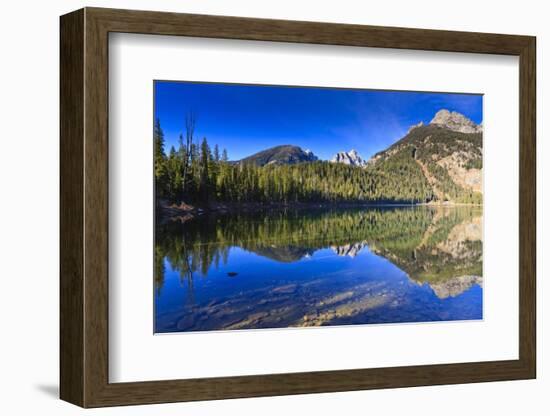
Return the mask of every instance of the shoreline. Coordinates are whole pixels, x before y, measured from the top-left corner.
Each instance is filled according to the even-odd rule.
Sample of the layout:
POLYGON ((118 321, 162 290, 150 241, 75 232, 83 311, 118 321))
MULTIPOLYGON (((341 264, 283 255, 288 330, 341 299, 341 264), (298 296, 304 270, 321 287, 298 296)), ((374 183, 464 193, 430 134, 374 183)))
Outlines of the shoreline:
POLYGON ((259 203, 255 202, 235 203, 214 203, 204 206, 196 206, 183 202, 170 204, 166 201, 161 201, 155 208, 155 215, 158 221, 162 222, 173 221, 178 221, 185 222, 197 217, 206 214, 228 214, 240 212, 248 213, 265 211, 269 210, 304 209, 322 209, 377 208, 429 207, 440 208, 469 207, 477 207, 482 208, 484 204, 453 203, 455 202, 401 203, 380 202, 376 203, 370 202, 301 202, 279 203, 259 203))

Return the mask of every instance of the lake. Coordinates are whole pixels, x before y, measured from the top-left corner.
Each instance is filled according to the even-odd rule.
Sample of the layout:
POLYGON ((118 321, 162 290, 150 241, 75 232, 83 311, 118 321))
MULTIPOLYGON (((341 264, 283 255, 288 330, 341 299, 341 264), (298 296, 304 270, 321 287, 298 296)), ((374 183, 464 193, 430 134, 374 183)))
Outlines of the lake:
POLYGON ((331 209, 321 208, 274 210, 254 213, 206 214, 185 221, 157 224, 155 242, 155 333, 223 330, 442 321, 482 319, 482 208, 477 206, 435 207, 427 206, 331 209))

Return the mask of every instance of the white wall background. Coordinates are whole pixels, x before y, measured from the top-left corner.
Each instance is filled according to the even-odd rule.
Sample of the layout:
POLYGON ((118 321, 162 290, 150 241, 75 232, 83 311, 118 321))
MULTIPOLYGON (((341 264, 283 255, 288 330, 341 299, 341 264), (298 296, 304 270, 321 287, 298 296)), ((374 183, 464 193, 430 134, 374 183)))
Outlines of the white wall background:
POLYGON ((268 0, 264 1, 244 0, 219 1, 213 0, 160 0, 82 1, 54 0, 47 2, 17 0, 4 3, 0 16, 1 43, 0 86, 0 119, 4 130, 0 140, 0 188, 2 192, 0 207, 0 316, 1 323, 0 362, 0 409, 3 414, 44 414, 69 415, 82 413, 81 409, 58 400, 58 179, 59 169, 58 124, 59 53, 58 16, 84 6, 96 6, 287 19, 537 35, 538 39, 538 205, 539 375, 538 380, 312 395, 92 410, 87 414, 118 415, 164 415, 258 414, 267 415, 314 413, 318 415, 381 413, 417 415, 519 414, 546 415, 549 409, 550 363, 545 353, 549 332, 543 330, 549 310, 543 302, 550 297, 550 285, 545 284, 543 266, 545 244, 550 236, 550 228, 541 213, 550 206, 543 188, 550 172, 543 165, 550 162, 550 147, 544 140, 545 102, 550 101, 550 85, 546 74, 550 69, 545 65, 550 53, 550 28, 544 2, 533 0, 519 2, 463 0, 459 2, 389 0, 371 3, 348 0, 268 0))

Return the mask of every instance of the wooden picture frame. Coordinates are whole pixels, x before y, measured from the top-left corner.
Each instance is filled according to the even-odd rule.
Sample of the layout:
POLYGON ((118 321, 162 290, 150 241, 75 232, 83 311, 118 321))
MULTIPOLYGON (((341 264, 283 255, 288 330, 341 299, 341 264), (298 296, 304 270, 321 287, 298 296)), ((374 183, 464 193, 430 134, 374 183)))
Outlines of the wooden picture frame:
POLYGON ((536 42, 534 37, 524 36, 320 23, 93 8, 86 8, 62 16, 60 22, 61 38, 60 51, 61 79, 60 104, 61 155, 60 332, 60 395, 62 399, 83 407, 92 407, 312 393, 525 379, 535 378, 536 374, 536 152, 535 147, 536 109, 535 84, 536 42), (297 373, 122 383, 110 383, 108 377, 108 131, 108 35, 112 32, 355 46, 508 55, 519 56, 520 183, 519 324, 519 359, 515 360, 297 373))

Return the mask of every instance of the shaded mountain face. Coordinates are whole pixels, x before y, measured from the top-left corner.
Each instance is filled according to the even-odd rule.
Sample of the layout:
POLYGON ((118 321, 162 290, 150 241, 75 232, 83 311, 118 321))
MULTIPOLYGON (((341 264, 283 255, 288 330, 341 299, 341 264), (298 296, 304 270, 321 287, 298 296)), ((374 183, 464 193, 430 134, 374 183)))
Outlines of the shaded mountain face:
POLYGON ((317 161, 319 159, 309 150, 304 150, 298 146, 288 145, 282 145, 264 150, 240 160, 238 163, 251 163, 259 166, 292 164, 317 161))
POLYGON ((367 170, 374 174, 394 176, 404 169, 408 169, 409 174, 408 181, 424 181, 430 190, 425 202, 482 203, 482 127, 478 125, 459 113, 440 110, 429 125, 418 125, 412 126, 407 135, 384 151, 378 153, 369 160, 367 170))
POLYGON ((277 246, 279 245, 270 244, 255 248, 253 252, 259 255, 282 263, 292 263, 310 256, 314 253, 314 250, 291 244, 277 246))
POLYGON ((331 160, 332 163, 342 163, 347 165, 356 166, 362 167, 366 165, 366 161, 359 155, 357 151, 352 149, 352 150, 348 152, 342 151, 333 156, 331 160))

